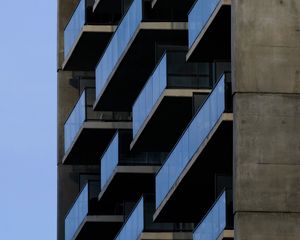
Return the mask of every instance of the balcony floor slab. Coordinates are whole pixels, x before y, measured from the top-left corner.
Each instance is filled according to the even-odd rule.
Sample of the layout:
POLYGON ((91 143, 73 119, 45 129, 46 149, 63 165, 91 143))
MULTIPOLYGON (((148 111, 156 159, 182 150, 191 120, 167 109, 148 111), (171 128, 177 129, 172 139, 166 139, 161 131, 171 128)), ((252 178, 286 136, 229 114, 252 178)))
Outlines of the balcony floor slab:
POLYGON ((118 128, 119 129, 132 129, 132 122, 115 122, 93 121, 89 121, 84 123, 79 131, 75 137, 73 142, 65 154, 62 163, 65 164, 88 164, 90 165, 94 164, 99 165, 101 157, 118 128))
POLYGON ((220 0, 215 10, 208 20, 203 28, 188 51, 186 59, 191 62, 196 61, 216 61, 214 60, 230 61, 231 57, 231 0, 220 0))
POLYGON ((165 89, 155 104, 134 138, 130 146, 131 150, 154 151, 169 152, 175 144, 182 133, 192 118, 192 97, 195 92, 207 95, 212 91, 209 89, 165 89))
POLYGON ((73 71, 75 70, 90 71, 94 71, 97 63, 98 62, 110 39, 116 28, 116 25, 85 25, 82 29, 76 40, 65 59, 62 65, 62 70, 69 70, 73 71))
POLYGON ((143 193, 148 192, 154 192, 155 188, 155 183, 154 185, 155 178, 155 174, 159 168, 159 166, 117 166, 113 172, 110 178, 102 189, 98 197, 99 202, 116 201, 123 201, 124 199, 129 200, 136 201, 140 198, 143 193))
POLYGON ((123 224, 124 218, 122 215, 97 215, 93 216, 87 216, 81 224, 74 235, 72 239, 73 240, 87 239, 92 240, 101 238, 106 239, 114 239, 114 237, 117 233, 123 224))

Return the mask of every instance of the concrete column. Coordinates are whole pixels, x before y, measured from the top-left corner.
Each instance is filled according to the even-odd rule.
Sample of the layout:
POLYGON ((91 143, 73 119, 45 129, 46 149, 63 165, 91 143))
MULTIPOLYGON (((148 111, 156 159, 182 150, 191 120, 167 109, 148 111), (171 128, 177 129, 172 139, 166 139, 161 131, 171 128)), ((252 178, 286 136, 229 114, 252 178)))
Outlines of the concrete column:
POLYGON ((235 239, 240 240, 252 239, 259 240, 272 239, 292 240, 300 239, 300 0, 232 0, 232 51, 234 106, 234 200, 235 228, 235 239))

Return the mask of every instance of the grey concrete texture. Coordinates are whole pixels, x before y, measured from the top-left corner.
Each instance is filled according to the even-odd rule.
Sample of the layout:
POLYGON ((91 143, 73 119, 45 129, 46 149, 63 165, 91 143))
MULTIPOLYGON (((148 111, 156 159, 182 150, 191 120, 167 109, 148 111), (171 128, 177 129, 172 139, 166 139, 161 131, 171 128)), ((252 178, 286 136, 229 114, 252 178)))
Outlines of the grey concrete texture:
POLYGON ((300 214, 284 213, 252 213, 242 212, 235 215, 235 229, 239 229, 234 234, 234 239, 237 240, 300 240, 300 214))
POLYGON ((58 88, 58 93, 57 97, 58 99, 57 103, 58 105, 57 107, 58 111, 57 118, 58 116, 57 123, 57 131, 58 129, 57 135, 58 141, 57 140, 58 148, 57 164, 61 164, 63 156, 64 156, 64 124, 69 114, 72 109, 78 98, 79 94, 78 90, 70 85, 69 82, 70 78, 72 78, 72 72, 59 71, 58 74, 57 86, 58 88))
POLYGON ((300 121, 300 95, 290 94, 255 94, 237 93, 234 97, 234 140, 233 144, 234 150, 234 211, 260 211, 283 212, 300 212, 300 129, 299 125, 300 121))
POLYGON ((289 93, 300 93, 300 0, 232 0, 232 43, 233 89, 234 92, 266 92, 289 93))

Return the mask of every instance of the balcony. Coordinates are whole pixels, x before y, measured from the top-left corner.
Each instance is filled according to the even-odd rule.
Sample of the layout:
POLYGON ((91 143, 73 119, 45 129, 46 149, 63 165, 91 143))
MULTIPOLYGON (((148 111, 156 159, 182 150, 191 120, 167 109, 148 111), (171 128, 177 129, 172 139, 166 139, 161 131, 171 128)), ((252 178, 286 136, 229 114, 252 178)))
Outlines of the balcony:
POLYGON ((152 8, 153 9, 160 13, 160 15, 164 16, 165 18, 169 17, 170 19, 171 17, 179 21, 187 21, 188 19, 188 13, 194 2, 194 0, 181 0, 177 1, 171 0, 151 0, 151 4, 152 8))
POLYGON ((155 174, 167 154, 161 153, 153 153, 148 152, 134 153, 129 151, 129 145, 132 138, 132 131, 120 130, 116 134, 106 151, 103 155, 101 161, 101 191, 98 198, 99 202, 112 201, 119 202, 125 199, 128 201, 132 201, 136 202, 144 192, 154 192, 155 188, 154 181, 155 183, 155 174))
POLYGON ((178 50, 172 50, 165 53, 133 105, 133 140, 131 144, 131 149, 138 150, 158 151, 169 152, 172 148, 193 116, 192 110, 193 98, 194 93, 201 94, 203 101, 210 92, 213 85, 213 80, 210 73, 210 63, 186 63, 185 59, 186 51, 178 50))
POLYGON ((117 129, 131 129, 131 122, 129 122, 130 118, 127 116, 118 118, 117 114, 113 114, 100 112, 95 112, 92 107, 92 105, 95 99, 95 88, 86 88, 82 93, 66 121, 64 125, 64 142, 65 154, 63 160, 64 164, 99 164, 99 156, 101 156, 110 140, 115 133, 117 129))
POLYGON ((224 191, 219 197, 214 204, 207 214, 202 220, 196 228, 193 234, 193 240, 213 240, 230 239, 234 239, 233 228, 233 222, 232 191, 224 191))
POLYGON ((157 221, 166 220, 170 221, 193 222, 198 222, 200 217, 204 214, 203 210, 210 205, 213 198, 216 184, 216 175, 223 174, 232 175, 232 106, 231 86, 230 73, 223 75, 198 111, 169 155, 156 176, 156 211, 153 218, 157 221), (201 189, 202 194, 195 194, 196 189, 201 189), (197 207, 201 203, 202 208, 197 207))
POLYGON ((151 2, 143 0, 134 0, 128 10, 117 29, 96 68, 96 101, 93 108, 97 110, 122 111, 130 111, 133 103, 146 81, 151 72, 155 66, 157 57, 157 45, 183 45, 187 44, 187 22, 178 22, 163 20, 159 18, 155 11, 151 9, 151 2))
POLYGON ((212 61, 216 59, 231 60, 231 0, 197 0, 195 3, 188 16, 189 36, 189 51, 187 55, 187 61, 212 61))
POLYGON ((65 219, 65 240, 86 239, 99 239, 99 234, 105 238, 103 239, 111 239, 117 233, 123 222, 123 215, 102 215, 98 204, 97 203, 97 196, 100 188, 98 182, 88 182, 85 186, 80 193, 75 201, 65 219))
POLYGON ((94 0, 80 0, 74 12, 64 30, 64 61, 62 65, 62 70, 81 70, 90 71, 94 70, 97 63, 108 43, 116 27, 117 20, 121 17, 111 14, 101 15, 92 13, 92 9, 94 0))
POLYGON ((129 216, 118 234, 114 240, 144 240, 148 239, 167 240, 188 240, 193 238, 190 232, 189 226, 185 228, 177 228, 176 224, 168 223, 153 223, 152 219, 154 208, 154 201, 150 198, 145 196, 140 199, 135 208, 129 216))

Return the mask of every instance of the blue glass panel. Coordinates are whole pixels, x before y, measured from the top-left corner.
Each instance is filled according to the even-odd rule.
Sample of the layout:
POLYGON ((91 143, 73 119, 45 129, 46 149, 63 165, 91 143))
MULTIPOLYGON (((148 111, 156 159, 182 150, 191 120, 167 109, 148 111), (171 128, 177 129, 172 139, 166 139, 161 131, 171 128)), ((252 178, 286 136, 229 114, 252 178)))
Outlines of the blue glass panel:
POLYGON ((88 184, 87 184, 82 191, 66 217, 65 222, 65 239, 67 240, 71 240, 73 236, 84 219, 87 216, 88 212, 88 204, 89 200, 88 189, 88 184))
POLYGON ((150 113, 153 107, 167 85, 167 55, 165 54, 160 62, 156 68, 153 74, 149 79, 141 92, 133 106, 133 136, 135 136, 139 130, 141 126, 150 113))
POLYGON ((85 0, 81 0, 71 18, 64 31, 64 56, 66 57, 74 44, 81 30, 85 23, 85 11, 86 7, 85 4, 85 0))
POLYGON ((142 0, 134 0, 128 11, 122 21, 118 27, 109 44, 105 52, 96 68, 96 93, 97 97, 98 97, 109 78, 113 70, 116 66, 120 58, 125 51, 128 45, 134 34, 138 28, 140 23, 142 20, 142 0))
POLYGON ((110 178, 113 173, 114 169, 117 167, 119 159, 119 134, 117 133, 114 137, 112 141, 106 151, 103 155, 101 161, 101 189, 102 189, 110 178))
POLYGON ((226 227, 226 192, 224 192, 220 197, 212 208, 208 213, 203 220, 198 226, 194 232, 193 237, 194 240, 216 240, 222 232, 226 227))
POLYGON ((83 123, 86 119, 86 91, 84 91, 80 97, 72 112, 66 122, 64 126, 64 146, 65 152, 68 150, 74 140, 74 139, 81 127, 83 123))
POLYGON ((144 226, 144 200, 142 197, 141 199, 131 214, 126 221, 121 230, 115 239, 116 240, 131 240, 138 239, 138 236, 143 232, 144 226))
POLYGON ((190 124, 170 154, 162 167, 156 177, 156 206, 157 209, 179 176, 205 139, 219 119, 225 110, 225 74, 218 83, 190 124))
POLYGON ((190 48, 200 33, 212 14, 216 8, 220 0, 198 0, 191 11, 188 16, 188 20, 189 38, 189 46, 190 48))

